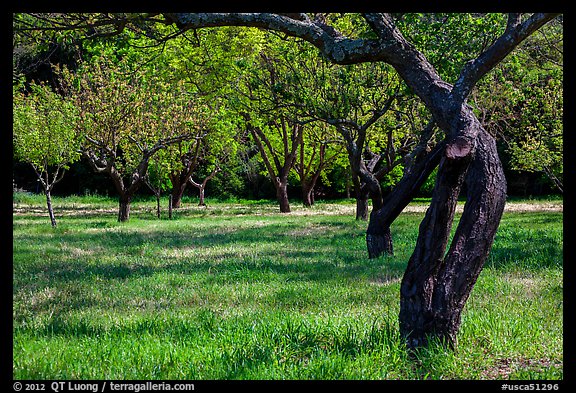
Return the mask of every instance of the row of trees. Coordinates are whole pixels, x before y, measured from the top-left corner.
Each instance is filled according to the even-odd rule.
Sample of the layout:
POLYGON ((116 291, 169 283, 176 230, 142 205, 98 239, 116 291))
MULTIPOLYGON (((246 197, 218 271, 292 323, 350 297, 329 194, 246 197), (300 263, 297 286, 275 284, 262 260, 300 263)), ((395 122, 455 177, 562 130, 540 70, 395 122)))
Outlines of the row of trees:
MULTIPOLYGON (((129 47, 120 55, 118 46, 101 44, 85 49, 87 58, 74 71, 54 66, 52 85, 31 83, 15 85, 14 140, 16 157, 33 165, 38 176, 45 180, 54 170, 60 175, 42 183, 48 201, 52 189, 69 165, 83 156, 96 173, 105 173, 110 177, 119 196, 118 221, 129 220, 130 200, 144 183, 159 197, 164 190, 171 193, 172 207, 178 208, 186 187, 191 184, 199 189, 201 197, 208 181, 240 152, 248 156, 257 152, 264 171, 275 186, 280 212, 291 212, 287 191, 289 180, 297 179, 301 184, 304 205, 311 206, 314 202, 314 189, 319 178, 326 175, 327 169, 350 168, 357 201, 357 219, 367 219, 369 189, 380 194, 380 180, 389 175, 387 184, 391 186, 396 178, 389 176, 403 161, 417 135, 414 112, 415 100, 407 94, 401 95, 402 84, 390 68, 380 64, 334 67, 304 44, 279 39, 257 30, 240 36, 251 45, 235 45, 233 40, 239 40, 237 29, 228 28, 211 31, 197 36, 197 46, 191 48, 175 45, 174 50, 155 56, 153 64, 142 65, 139 50, 129 47), (69 109, 59 112, 63 118, 57 125, 51 122, 53 103, 45 101, 46 96, 69 109), (196 181, 193 176, 201 163, 208 170, 206 177, 196 181), (35 133, 42 138, 34 145, 25 140, 35 133), (189 59, 184 63, 174 61, 174 52, 189 59), (62 154, 61 141, 66 141, 69 154, 62 154), (46 111, 38 111, 34 101, 46 106, 46 111), (43 123, 31 131, 31 124, 43 123)), ((52 225, 56 225, 50 203, 48 203, 52 225)))
MULTIPOLYGON (((94 37, 123 37, 137 43, 145 36, 157 40, 169 55, 165 63, 171 69, 191 71, 183 92, 171 83, 165 97, 173 91, 199 98, 212 112, 217 106, 253 139, 276 190, 281 211, 289 212, 285 179, 293 169, 311 182, 331 157, 330 150, 345 149, 353 179, 359 216, 363 218, 368 197, 373 205, 365 238, 370 258, 392 252, 391 224, 430 175, 436 171, 432 201, 420 226, 417 243, 401 283, 399 326, 409 348, 425 346, 431 336, 454 346, 463 307, 484 264, 503 213, 506 196, 506 181, 495 138, 502 138, 519 168, 535 161, 533 168, 551 174, 561 189, 561 129, 562 19, 556 14, 344 14, 264 14, 260 13, 220 14, 158 14, 16 15, 15 22, 19 32, 83 32, 94 37), (466 204, 454 235, 451 231, 458 196, 466 189, 466 204), (382 190, 382 179, 394 177, 395 171, 401 175, 387 196, 382 190), (242 26, 246 29, 210 29, 224 26, 242 26), (513 126, 524 127, 516 133, 508 130, 513 126), (210 39, 223 33, 225 41, 210 39), (521 118, 527 112, 528 124, 521 118)), ((171 121, 154 110, 154 99, 129 108, 155 127, 163 128, 161 135, 140 141, 133 132, 126 138, 138 148, 107 152, 107 142, 83 136, 96 147, 91 153, 97 161, 96 169, 106 169, 116 162, 128 162, 133 150, 143 159, 134 161, 148 165, 153 155, 170 144, 201 138, 171 134, 171 121)), ((92 132, 98 116, 81 112, 90 108, 74 102, 72 108, 83 108, 76 116, 83 132, 92 132)), ((67 85, 76 90, 73 101, 84 94, 81 74, 67 85)), ((137 182, 147 173, 141 170, 127 177, 137 182)), ((160 83, 145 84, 147 90, 160 83)), ((128 97, 139 94, 127 89, 128 97)), ((152 78, 150 73, 136 80, 152 78)))
MULTIPOLYGON (((182 40, 165 43, 170 46, 145 64, 140 60, 145 52, 123 42, 84 44, 81 57, 86 59, 74 70, 54 68, 52 86, 32 83, 16 85, 14 128, 16 157, 33 165, 46 194, 52 225, 55 221, 50 202, 50 192, 69 165, 80 158, 80 151, 95 172, 107 174, 112 180, 120 200, 118 219, 123 222, 129 218, 130 200, 145 183, 159 199, 162 192, 171 192, 172 207, 178 208, 186 187, 191 185, 198 188, 202 205, 207 182, 241 151, 245 156, 259 152, 260 164, 274 186, 281 212, 290 212, 287 189, 290 181, 299 181, 304 205, 314 204, 314 188, 321 176, 328 183, 327 173, 331 169, 351 173, 342 180, 351 181, 357 203, 356 218, 367 220, 370 195, 377 210, 382 205, 385 191, 396 185, 417 149, 430 149, 438 137, 429 114, 390 66, 383 63, 369 63, 335 67, 302 42, 288 41, 258 30, 243 32, 235 27, 196 32, 194 46, 182 40), (61 107, 59 123, 55 122, 49 109, 61 107), (30 138, 42 137, 51 143, 31 143, 30 138), (205 178, 193 178, 200 164, 205 178), (34 132, 30 132, 31 124, 38 124, 34 132)), ((508 90, 496 97, 492 91, 474 92, 485 124, 505 142, 512 157, 513 168, 543 171, 562 191, 562 140, 560 130, 562 99, 560 80, 562 64, 546 61, 552 70, 536 66, 543 56, 526 53, 541 45, 533 43, 498 71, 508 90), (511 98, 519 102, 517 112, 510 114, 502 102, 511 98), (527 135, 520 131, 528 121, 541 131, 527 135), (543 93, 527 104, 526 95, 536 88, 543 93)), ((451 49, 473 50, 468 42, 451 38, 451 49)), ((431 57, 447 49, 435 42, 431 57)), ((140 39, 142 46, 151 44, 149 39, 140 39)))

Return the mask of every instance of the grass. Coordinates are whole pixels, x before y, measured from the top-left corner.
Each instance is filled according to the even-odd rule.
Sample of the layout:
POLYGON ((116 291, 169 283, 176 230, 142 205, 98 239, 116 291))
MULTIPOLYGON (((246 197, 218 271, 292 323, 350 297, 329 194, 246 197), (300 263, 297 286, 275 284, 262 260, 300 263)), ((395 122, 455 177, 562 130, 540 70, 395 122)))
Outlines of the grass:
POLYGON ((13 204, 13 379, 180 379, 199 380, 244 379, 331 379, 563 379, 563 241, 561 212, 505 212, 492 252, 463 313, 457 353, 433 345, 411 359, 403 349, 397 326, 400 281, 416 240, 422 213, 403 213, 392 227, 396 255, 372 260, 366 257, 364 234, 367 223, 356 221, 340 204, 320 203, 310 210, 294 205, 292 214, 279 214, 274 202, 208 201, 208 208, 195 207, 193 201, 184 200, 185 207, 175 212, 173 220, 155 218, 155 201, 143 199, 135 201, 129 223, 116 223, 116 200, 96 196, 53 199, 59 227, 51 229, 41 196, 14 195, 13 204))

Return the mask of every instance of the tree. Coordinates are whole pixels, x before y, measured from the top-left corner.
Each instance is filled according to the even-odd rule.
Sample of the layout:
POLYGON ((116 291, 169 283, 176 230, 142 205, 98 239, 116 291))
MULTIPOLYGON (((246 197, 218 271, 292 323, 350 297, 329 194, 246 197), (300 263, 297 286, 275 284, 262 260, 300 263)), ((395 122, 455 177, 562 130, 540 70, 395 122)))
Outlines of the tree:
POLYGON ((167 155, 168 154, 167 149, 160 149, 150 158, 148 166, 148 170, 144 178, 144 182, 155 195, 157 203, 157 218, 161 218, 160 199, 163 191, 170 189, 171 183, 168 175, 170 171, 170 169, 167 164, 168 160, 167 155))
MULTIPOLYGON (((435 189, 430 206, 421 224, 415 250, 409 262, 401 284, 400 330, 410 348, 427 345, 430 336, 455 346, 463 308, 492 245, 503 210, 506 196, 506 182, 493 137, 484 130, 466 100, 477 82, 507 56, 513 49, 558 14, 509 15, 504 30, 498 38, 475 58, 469 60, 461 67, 459 76, 453 84, 443 80, 425 56, 406 40, 397 26, 393 16, 385 14, 363 14, 364 19, 374 35, 370 38, 348 38, 318 18, 314 20, 307 14, 276 15, 270 14, 170 14, 165 17, 182 29, 229 24, 256 26, 281 31, 286 34, 300 37, 318 47, 327 58, 336 63, 345 64, 373 61, 383 61, 391 65, 431 112, 434 121, 445 134, 446 144, 441 155, 435 189), (458 196, 464 183, 468 190, 465 208, 447 253, 446 251, 458 196)), ((380 224, 386 220, 388 211, 385 203, 382 208, 371 214, 371 221, 383 231, 387 227, 380 224)), ((372 250, 372 255, 379 255, 379 250, 372 250)), ((373 232, 371 236, 383 236, 373 232)))
MULTIPOLYGON (((367 233, 367 245, 371 257, 381 255, 385 243, 373 240, 385 235, 386 229, 411 198, 406 194, 418 184, 424 170, 439 161, 435 187, 431 203, 420 226, 417 243, 401 282, 399 324, 401 333, 409 348, 426 346, 431 338, 440 340, 450 346, 455 346, 463 309, 491 248, 503 212, 506 196, 506 181, 493 136, 484 129, 467 100, 478 81, 495 67, 521 43, 559 14, 539 13, 527 15, 510 13, 505 22, 497 24, 498 31, 492 42, 488 42, 471 58, 458 57, 454 61, 457 77, 449 81, 443 78, 425 55, 403 35, 398 23, 410 16, 375 13, 363 13, 364 28, 359 36, 350 38, 331 24, 323 14, 207 13, 172 13, 147 15, 122 15, 112 18, 107 14, 94 18, 80 20, 73 28, 91 27, 97 35, 122 30, 127 24, 139 26, 144 22, 174 24, 180 31, 226 25, 239 25, 269 29, 300 38, 314 45, 331 61, 338 64, 348 64, 380 61, 390 64, 413 92, 420 98, 431 114, 433 121, 445 134, 444 140, 422 158, 403 184, 402 192, 391 192, 379 210, 372 212, 367 233), (464 184, 467 190, 465 207, 448 249, 457 199, 464 184)), ((471 25, 489 13, 461 21, 471 25)))
POLYGON ((181 142, 169 148, 172 157, 175 161, 170 164, 172 168, 169 174, 172 185, 172 199, 174 208, 178 208, 187 185, 191 184, 199 189, 200 197, 200 204, 204 204, 204 195, 207 182, 214 178, 231 156, 236 153, 237 143, 238 121, 237 114, 230 104, 238 94, 234 81, 239 78, 237 62, 245 62, 257 52, 262 35, 260 31, 247 32, 234 27, 221 29, 207 29, 195 32, 193 37, 180 37, 167 43, 161 54, 163 66, 170 71, 172 79, 183 81, 194 99, 196 111, 194 129, 197 137, 193 140, 181 142), (196 183, 192 177, 201 165, 211 166, 203 181, 196 183))
POLYGON ((294 165, 294 169, 300 180, 302 190, 303 206, 310 207, 315 203, 314 190, 318 180, 325 169, 329 167, 338 157, 341 153, 343 147, 337 137, 325 123, 316 122, 309 125, 302 134, 302 138, 298 155, 294 165))
POLYGON ((85 67, 75 75, 66 70, 61 73, 61 82, 68 90, 80 112, 78 128, 84 137, 83 154, 95 172, 108 174, 112 180, 119 195, 119 206, 118 221, 123 222, 129 219, 131 199, 144 182, 151 157, 159 150, 171 144, 195 137, 188 132, 190 125, 190 108, 185 91, 181 87, 163 84, 142 72, 131 71, 125 58, 117 66, 102 59, 96 59, 90 68, 85 67))
POLYGON ((371 63, 340 66, 329 63, 314 51, 300 43, 297 57, 284 52, 289 68, 288 82, 284 93, 289 99, 282 104, 293 108, 300 118, 323 122, 336 129, 347 151, 357 204, 356 219, 368 220, 368 199, 371 198, 374 207, 380 206, 383 196, 379 181, 403 161, 400 153, 397 148, 405 144, 398 141, 402 126, 398 119, 399 111, 395 109, 393 117, 389 115, 401 96, 399 92, 401 84, 393 70, 384 63, 371 63), (383 121, 383 117, 388 114, 388 121, 383 121))
MULTIPOLYGON (((242 87, 244 98, 237 103, 239 113, 244 117, 246 126, 258 148, 269 177, 276 190, 276 195, 281 213, 287 213, 291 212, 288 195, 288 183, 289 175, 295 165, 298 151, 303 139, 304 125, 289 109, 285 102, 291 98, 285 96, 286 90, 284 86, 288 81, 286 69, 287 65, 281 57, 269 52, 262 51, 251 68, 251 72, 247 74, 242 87)), ((248 67, 244 63, 243 68, 248 67)))
MULTIPOLYGON (((368 199, 371 198, 374 209, 379 209, 383 200, 383 194, 380 184, 380 180, 402 162, 401 156, 396 154, 396 147, 394 141, 398 135, 399 122, 396 116, 392 116, 392 122, 382 122, 383 117, 390 112, 394 104, 400 97, 398 80, 390 70, 377 63, 330 67, 321 60, 308 71, 310 75, 314 75, 312 83, 302 100, 305 104, 308 115, 335 127, 343 139, 347 152, 356 198, 356 219, 368 220, 368 199), (381 154, 374 153, 374 149, 381 150, 381 154), (386 123, 386 129, 381 128, 386 123)), ((299 85, 298 91, 305 90, 299 85)))
POLYGON ((45 193, 48 211, 52 227, 57 225, 51 201, 51 193, 54 187, 63 177, 66 170, 69 166, 80 158, 80 141, 74 127, 77 115, 74 105, 68 100, 53 91, 47 85, 31 83, 29 93, 18 91, 15 87, 13 97, 13 133, 14 153, 18 159, 31 165, 45 193))

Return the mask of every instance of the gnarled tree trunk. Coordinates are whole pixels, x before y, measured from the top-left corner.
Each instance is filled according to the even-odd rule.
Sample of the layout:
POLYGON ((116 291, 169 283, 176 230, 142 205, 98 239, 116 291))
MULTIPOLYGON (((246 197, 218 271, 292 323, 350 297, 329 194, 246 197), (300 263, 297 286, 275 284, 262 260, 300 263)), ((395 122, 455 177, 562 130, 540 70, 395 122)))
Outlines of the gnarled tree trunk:
POLYGON ((302 189, 303 205, 306 207, 311 207, 314 203, 314 185, 310 183, 312 182, 303 181, 302 184, 302 189))
POLYGON ((181 179, 181 175, 177 174, 176 176, 171 176, 172 188, 171 192, 172 198, 172 208, 179 208, 181 204, 182 199, 187 183, 187 179, 183 180, 181 179))
POLYGON ((456 337, 460 324, 462 311, 488 255, 503 212, 506 195, 506 182, 493 137, 482 129, 477 134, 475 155, 470 158, 453 159, 442 157, 432 202, 420 226, 419 235, 414 253, 410 259, 402 281, 399 320, 400 330, 409 348, 426 346, 430 337, 436 338, 451 346, 457 345, 456 337), (460 189, 465 182, 467 189, 467 198, 463 213, 449 249, 445 256, 460 189))

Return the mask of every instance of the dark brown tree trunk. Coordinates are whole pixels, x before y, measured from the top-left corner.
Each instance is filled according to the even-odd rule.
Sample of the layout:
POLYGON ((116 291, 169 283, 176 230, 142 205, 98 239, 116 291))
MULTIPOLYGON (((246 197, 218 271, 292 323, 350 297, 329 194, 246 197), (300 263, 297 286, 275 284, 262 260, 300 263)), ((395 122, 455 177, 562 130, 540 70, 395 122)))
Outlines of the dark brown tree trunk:
POLYGON ((160 198, 160 193, 156 194, 157 206, 157 218, 160 219, 161 217, 160 199, 160 198))
POLYGON ((277 198, 279 205, 281 213, 287 213, 291 212, 288 196, 287 187, 287 180, 278 180, 276 184, 276 188, 277 198))
POLYGON ((118 222, 125 222, 129 220, 130 211, 131 197, 133 196, 125 193, 120 196, 119 201, 119 205, 118 222))
POLYGON ((488 255, 503 212, 506 195, 506 182, 494 139, 482 129, 476 140, 476 150, 473 158, 453 159, 443 157, 440 165, 432 202, 420 226, 419 235, 414 253, 410 259, 402 281, 399 320, 401 333, 410 349, 425 346, 431 337, 439 340, 452 347, 457 343, 456 337, 460 324, 462 311, 488 255), (467 198, 463 213, 449 250, 445 255, 446 246, 449 239, 459 193, 465 181, 467 188, 467 198))
MULTIPOLYGON (((366 236, 366 240, 369 258, 375 258, 383 254, 393 255, 393 244, 390 226, 386 226, 380 231, 376 234, 372 234, 367 232, 366 236)), ((371 216, 370 221, 373 222, 373 216, 376 211, 373 210, 370 216, 371 216)))
POLYGON ((171 191, 172 199, 172 208, 179 208, 181 205, 181 201, 188 181, 181 181, 180 176, 171 176, 171 181, 173 186, 171 191))
POLYGON ((314 199, 313 194, 314 190, 314 186, 312 185, 308 182, 302 182, 303 203, 304 207, 311 207, 314 203, 314 199))
POLYGON ((51 197, 51 193, 50 190, 45 190, 46 199, 49 216, 51 221, 51 225, 52 227, 56 227, 57 225, 52 205, 51 197))
POLYGON ((368 194, 364 192, 360 191, 356 193, 356 220, 362 220, 364 221, 368 220, 369 210, 368 194))
POLYGON ((369 258, 376 258, 384 254, 393 254, 392 242, 388 240, 391 224, 412 200, 414 196, 430 175, 434 169, 438 166, 446 145, 444 141, 437 145, 428 153, 424 150, 418 153, 410 166, 406 168, 406 172, 401 180, 384 200, 382 208, 373 210, 371 214, 366 237, 369 258))

